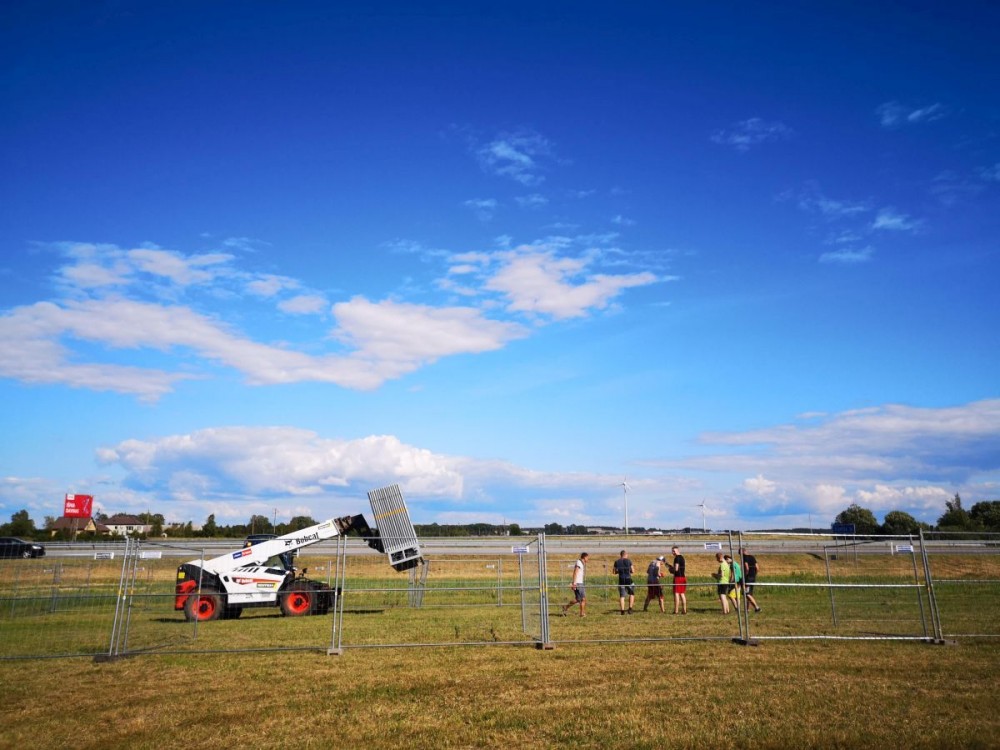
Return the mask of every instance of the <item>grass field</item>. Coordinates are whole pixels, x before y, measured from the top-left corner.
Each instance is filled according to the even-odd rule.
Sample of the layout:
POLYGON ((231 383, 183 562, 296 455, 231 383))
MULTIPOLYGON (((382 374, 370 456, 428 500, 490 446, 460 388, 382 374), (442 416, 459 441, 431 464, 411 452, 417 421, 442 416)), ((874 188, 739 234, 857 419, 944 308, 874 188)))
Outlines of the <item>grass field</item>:
MULTIPOLYGON (((343 656, 327 656, 333 617, 284 618, 274 608, 248 610, 241 619, 193 625, 172 609, 175 561, 145 560, 133 583, 127 649, 143 655, 100 664, 87 657, 0 661, 3 690, 0 747, 173 748, 234 746, 391 748, 598 747, 776 747, 999 747, 1000 721, 994 684, 1000 663, 1000 638, 960 640, 960 645, 933 645, 919 641, 761 641, 759 646, 735 645, 736 618, 722 615, 708 579, 711 557, 690 555, 689 617, 652 612, 617 616, 617 593, 602 570, 614 557, 595 555, 588 571, 589 617, 552 617, 553 651, 535 650, 522 620, 516 587, 523 574, 508 559, 433 559, 421 608, 412 607, 405 574, 396 574, 375 557, 350 561, 343 625, 343 656), (412 648, 365 648, 382 643, 452 643, 468 645, 412 648), (302 649, 240 654, 238 649, 302 649), (530 645, 494 645, 517 640, 530 645)), ((814 555, 778 555, 766 561, 764 580, 786 585, 758 590, 765 612, 750 615, 755 637, 922 635, 921 596, 914 583, 912 557, 851 554, 827 561, 814 555), (825 588, 828 579, 840 584, 891 584, 891 588, 825 588)), ((13 561, 0 571, 0 644, 3 656, 106 653, 117 592, 118 566, 95 560, 67 564, 13 561)), ((962 632, 1000 633, 990 605, 1000 592, 1000 557, 954 556, 935 559, 942 618, 962 632)), ((552 612, 568 595, 568 558, 549 561, 552 612)), ((316 578, 329 574, 329 561, 303 556, 316 578)))
POLYGON ((565 646, 549 652, 522 647, 349 650, 341 657, 304 653, 156 656, 98 664, 82 659, 0 662, 4 709, 0 721, 0 748, 196 748, 244 746, 282 748, 509 748, 513 747, 636 748, 794 748, 997 747, 1000 727, 995 689, 1000 643, 969 642, 954 646, 883 642, 776 643, 757 647, 701 642, 565 646))

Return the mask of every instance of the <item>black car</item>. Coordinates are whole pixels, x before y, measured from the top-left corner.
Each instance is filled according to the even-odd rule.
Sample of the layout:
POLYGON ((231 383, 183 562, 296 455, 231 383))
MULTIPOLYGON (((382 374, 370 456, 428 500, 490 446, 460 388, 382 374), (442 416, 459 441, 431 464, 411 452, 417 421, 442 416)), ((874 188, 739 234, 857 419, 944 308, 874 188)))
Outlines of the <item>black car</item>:
POLYGON ((45 549, 43 545, 25 541, 21 539, 13 537, 0 537, 0 558, 35 558, 45 556, 45 549))

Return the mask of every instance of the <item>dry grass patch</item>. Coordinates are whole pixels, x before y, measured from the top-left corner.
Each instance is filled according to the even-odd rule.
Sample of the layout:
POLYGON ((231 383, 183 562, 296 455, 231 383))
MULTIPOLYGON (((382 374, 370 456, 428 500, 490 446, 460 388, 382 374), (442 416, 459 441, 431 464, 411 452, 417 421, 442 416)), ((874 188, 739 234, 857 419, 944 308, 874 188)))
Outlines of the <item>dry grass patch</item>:
POLYGON ((98 665, 83 660, 0 662, 0 677, 5 685, 5 710, 0 723, 0 748, 72 746, 78 748, 156 748, 261 745, 278 748, 351 747, 463 748, 567 745, 582 748, 637 747, 992 747, 1000 727, 992 687, 1000 660, 1000 644, 975 643, 954 647, 870 642, 850 643, 771 644, 753 649, 725 643, 647 644, 563 647, 551 652, 509 647, 376 650, 350 650, 340 658, 310 653, 151 657, 98 665))

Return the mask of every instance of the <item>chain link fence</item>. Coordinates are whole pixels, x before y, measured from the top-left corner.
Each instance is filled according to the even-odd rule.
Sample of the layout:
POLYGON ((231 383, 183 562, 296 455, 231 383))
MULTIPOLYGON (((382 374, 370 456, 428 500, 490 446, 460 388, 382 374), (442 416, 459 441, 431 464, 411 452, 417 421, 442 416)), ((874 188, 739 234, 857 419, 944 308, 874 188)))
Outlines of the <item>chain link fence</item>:
POLYGON ((745 643, 786 639, 908 639, 933 642, 949 639, 1000 637, 1000 624, 990 607, 1000 590, 1000 535, 930 534, 913 537, 846 537, 739 532, 725 535, 689 534, 673 536, 479 538, 424 541, 423 561, 416 567, 397 573, 359 538, 342 537, 301 550, 295 565, 330 592, 331 604, 311 616, 288 616, 278 599, 264 606, 226 609, 218 620, 198 621, 177 606, 178 567, 186 562, 199 563, 220 553, 219 545, 129 541, 96 549, 51 545, 49 557, 30 560, 0 560, 0 658, 92 657, 99 660, 150 653, 232 652, 260 650, 318 650, 336 654, 351 648, 526 644, 547 648, 563 643, 699 640, 733 640, 745 643), (675 545, 686 562, 687 590, 683 602, 675 600, 670 569, 661 580, 664 608, 645 577, 650 563, 662 555, 670 566, 675 545), (720 592, 718 554, 730 554, 745 572, 750 555, 760 568, 755 581, 720 592), (585 617, 581 617, 570 586, 575 562, 587 551, 585 617), (624 548, 634 568, 633 595, 621 596, 613 566, 624 548))

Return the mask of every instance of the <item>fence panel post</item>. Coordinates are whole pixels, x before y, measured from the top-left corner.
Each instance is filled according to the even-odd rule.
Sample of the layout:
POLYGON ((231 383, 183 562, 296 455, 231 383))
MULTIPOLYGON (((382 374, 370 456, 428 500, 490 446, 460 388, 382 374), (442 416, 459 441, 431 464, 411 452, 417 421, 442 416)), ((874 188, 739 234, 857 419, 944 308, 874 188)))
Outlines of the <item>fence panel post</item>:
POLYGON ((938 610, 932 574, 926 547, 924 533, 923 529, 919 529, 921 552, 928 595, 928 599, 935 642, 943 643, 944 641, 940 618, 940 614, 938 610))

